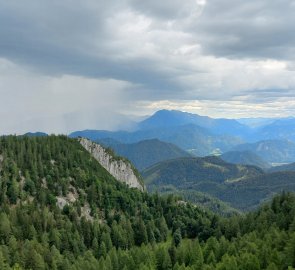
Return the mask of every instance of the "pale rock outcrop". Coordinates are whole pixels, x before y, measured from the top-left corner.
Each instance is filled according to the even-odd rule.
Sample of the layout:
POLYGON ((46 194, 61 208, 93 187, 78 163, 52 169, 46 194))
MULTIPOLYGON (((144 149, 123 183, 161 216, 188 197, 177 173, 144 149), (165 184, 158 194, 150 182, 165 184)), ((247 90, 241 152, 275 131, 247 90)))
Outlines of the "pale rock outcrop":
POLYGON ((142 191, 145 189, 144 186, 136 175, 130 163, 124 160, 115 158, 106 151, 102 146, 84 138, 80 138, 79 141, 84 148, 115 178, 119 181, 126 183, 129 187, 136 188, 142 191))

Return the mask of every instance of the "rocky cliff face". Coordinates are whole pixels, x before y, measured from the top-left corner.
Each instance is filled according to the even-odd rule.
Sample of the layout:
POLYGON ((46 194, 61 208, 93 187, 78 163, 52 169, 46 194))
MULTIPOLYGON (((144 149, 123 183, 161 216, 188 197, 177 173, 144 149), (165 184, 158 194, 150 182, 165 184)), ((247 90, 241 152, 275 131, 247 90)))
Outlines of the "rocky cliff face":
POLYGON ((139 178, 136 175, 130 163, 124 160, 120 159, 114 157, 105 150, 102 146, 84 138, 80 138, 79 141, 84 148, 104 167, 107 171, 119 181, 126 183, 129 187, 137 188, 142 191, 145 189, 139 178))

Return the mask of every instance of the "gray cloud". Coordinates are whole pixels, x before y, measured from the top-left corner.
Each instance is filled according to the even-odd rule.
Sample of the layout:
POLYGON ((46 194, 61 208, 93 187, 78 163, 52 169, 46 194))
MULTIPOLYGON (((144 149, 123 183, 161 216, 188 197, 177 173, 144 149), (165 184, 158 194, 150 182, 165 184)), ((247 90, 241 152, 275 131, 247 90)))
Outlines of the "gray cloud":
POLYGON ((293 29, 295 22, 295 2, 292 0, 278 0, 268 1, 264 0, 252 1, 245 1, 239 0, 235 1, 227 0, 209 0, 203 13, 201 18, 194 25, 195 32, 201 34, 200 39, 205 52, 219 56, 235 58, 264 58, 294 60, 295 44, 295 37, 293 29))
MULTIPOLYGON (((23 2, 0 0, 0 84, 1 104, 0 115, 4 117, 10 109, 14 108, 12 125, 0 125, 0 130, 20 130, 17 119, 31 127, 43 120, 34 120, 38 114, 40 119, 56 119, 48 122, 53 123, 59 118, 65 119, 56 126, 50 124, 53 130, 66 131, 84 124, 98 128, 94 115, 106 110, 114 112, 109 122, 111 126, 101 125, 108 128, 118 126, 120 117, 115 111, 129 113, 140 113, 144 114, 177 100, 180 109, 187 100, 203 100, 213 113, 216 102, 241 102, 234 108, 248 111, 248 103, 264 106, 270 103, 279 110, 284 98, 294 99, 295 79, 294 63, 295 37, 293 33, 295 0, 253 1, 231 0, 176 0, 150 1, 128 0, 117 1, 87 0, 80 2, 69 0, 32 0, 23 2), (88 94, 91 98, 80 98, 88 94), (58 104, 56 112, 54 104, 58 104), (21 109, 23 103, 27 106, 21 109), (66 96, 63 89, 67 89, 66 96)), ((223 106, 229 116, 234 112, 227 106, 223 106)), ((288 111, 292 111, 293 104, 289 104, 288 111)))
POLYGON ((156 64, 156 60, 144 55, 130 58, 122 58, 125 48, 120 47, 120 40, 113 36, 114 27, 121 27, 111 23, 114 15, 120 10, 129 10, 127 5, 120 4, 116 1, 111 1, 107 4, 103 1, 92 1, 88 0, 80 4, 73 1, 38 1, 34 0, 27 4, 16 4, 15 2, 1 1, 0 18, 0 56, 4 57, 21 64, 41 73, 56 76, 67 74, 98 78, 110 78, 129 81, 143 88, 147 88, 153 91, 175 91, 178 86, 176 81, 172 81, 173 74, 162 71, 156 64))
POLYGON ((129 0, 131 6, 142 13, 152 17, 160 20, 171 21, 182 19, 184 19, 195 14, 200 12, 204 4, 204 1, 188 0, 185 1, 179 0, 162 1, 152 0, 148 1, 134 0, 129 0))

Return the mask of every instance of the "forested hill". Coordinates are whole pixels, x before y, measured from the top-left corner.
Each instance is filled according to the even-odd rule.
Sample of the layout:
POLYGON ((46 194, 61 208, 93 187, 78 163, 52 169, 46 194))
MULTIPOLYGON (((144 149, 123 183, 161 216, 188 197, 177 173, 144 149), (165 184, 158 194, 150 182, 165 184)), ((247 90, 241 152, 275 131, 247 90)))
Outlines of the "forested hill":
POLYGON ((165 242, 170 232, 181 228, 183 235, 190 238, 199 237, 204 240, 211 236, 216 234, 216 218, 211 214, 190 205, 179 204, 178 199, 171 196, 164 198, 155 195, 151 196, 146 193, 129 188, 115 179, 81 146, 77 140, 61 136, 35 137, 20 137, 11 136, 0 138, 0 165, 1 171, 0 204, 0 264, 11 265, 18 264, 25 269, 102 269, 98 266, 99 259, 115 248, 126 249, 143 244, 165 242), (87 268, 88 264, 95 268, 87 268))
POLYGON ((228 163, 217 157, 207 157, 203 158, 182 158, 161 162, 143 171, 143 175, 148 189, 152 191, 164 192, 176 190, 181 191, 191 201, 196 201, 191 195, 193 190, 206 193, 223 201, 228 203, 233 207, 244 211, 248 211, 257 207, 266 200, 271 200, 274 195, 283 191, 295 191, 295 171, 286 172, 266 173, 260 168, 253 166, 239 165, 228 163))
POLYGON ((191 189, 193 189, 199 185, 214 183, 232 182, 263 174, 262 169, 254 166, 238 165, 225 162, 221 158, 212 156, 201 158, 197 157, 181 158, 160 162, 142 172, 148 187, 153 190, 153 187, 164 185, 173 185, 181 189, 184 187, 191 189))
POLYGON ((65 270, 143 270, 152 269, 159 270, 200 269, 204 270, 223 269, 245 270, 274 269, 292 269, 295 265, 295 223, 294 219, 295 209, 295 197, 291 194, 284 194, 275 198, 272 203, 263 207, 257 211, 244 216, 234 216, 230 218, 221 218, 172 196, 162 197, 130 188, 113 178, 76 140, 61 136, 35 137, 21 137, 9 136, 0 138, 0 269, 65 270))

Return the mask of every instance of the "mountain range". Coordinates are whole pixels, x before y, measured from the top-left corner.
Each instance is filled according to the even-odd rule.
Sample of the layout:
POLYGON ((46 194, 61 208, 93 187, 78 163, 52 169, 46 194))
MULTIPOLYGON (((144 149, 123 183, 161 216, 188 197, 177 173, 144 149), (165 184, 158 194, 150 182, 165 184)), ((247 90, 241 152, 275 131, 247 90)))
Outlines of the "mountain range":
POLYGON ((204 156, 214 154, 221 154, 230 151, 251 151, 270 163, 283 163, 295 161, 293 150, 285 150, 285 147, 294 147, 290 144, 295 143, 294 131, 295 129, 295 118, 269 119, 216 119, 195 114, 172 110, 173 111, 161 110, 144 120, 137 123, 133 131, 118 131, 88 130, 72 132, 69 137, 85 137, 94 141, 109 140, 114 140, 122 144, 130 144, 137 143, 144 140, 158 139, 164 142, 172 143, 184 150, 192 154, 199 156, 204 156), (255 145, 251 146, 248 144, 258 144, 265 143, 265 141, 273 141, 268 143, 269 148, 268 153, 255 149, 255 145), (274 153, 278 151, 278 156, 274 153), (252 123, 260 123, 255 125, 252 123))
POLYGON ((129 159, 138 170, 142 171, 148 189, 153 191, 157 190, 166 193, 170 191, 176 193, 181 191, 184 196, 190 188, 193 192, 203 192, 230 204, 234 207, 243 210, 248 210, 271 198, 272 194, 285 189, 293 189, 293 178, 292 165, 285 167, 270 168, 271 166, 295 162, 295 144, 292 140, 292 129, 287 125, 292 125, 294 118, 278 119, 243 120, 225 119, 218 119, 177 111, 161 110, 137 124, 134 131, 112 131, 93 130, 77 131, 68 136, 73 137, 84 137, 111 148, 116 153, 129 159), (272 139, 261 140, 265 136, 272 139), (280 183, 280 177, 285 179, 280 183), (214 156, 221 154, 220 158, 214 156), (278 129, 280 133, 275 134, 278 129), (208 155, 214 155, 202 158, 208 155))
POLYGON ((84 137, 98 142, 104 139, 112 139, 124 144, 136 143, 145 140, 157 139, 165 142, 172 143, 186 151, 196 155, 203 156, 213 153, 215 151, 226 151, 243 142, 238 138, 225 135, 215 135, 206 129, 192 124, 188 124, 186 125, 166 127, 161 127, 145 130, 140 130, 132 132, 121 131, 115 132, 91 130, 80 131, 72 133, 69 136, 73 138, 78 137, 84 137))

